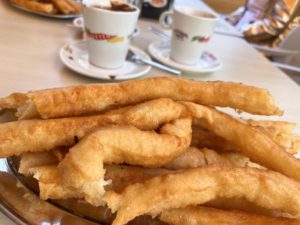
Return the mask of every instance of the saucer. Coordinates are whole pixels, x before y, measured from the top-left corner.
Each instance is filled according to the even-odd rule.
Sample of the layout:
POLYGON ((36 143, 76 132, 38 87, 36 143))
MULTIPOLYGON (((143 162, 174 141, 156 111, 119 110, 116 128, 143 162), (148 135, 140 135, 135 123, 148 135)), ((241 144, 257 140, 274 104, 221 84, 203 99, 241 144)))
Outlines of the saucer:
MULTIPOLYGON (((86 41, 81 41, 73 43, 67 44, 62 47, 60 51, 60 58, 63 63, 70 69, 78 73, 89 77, 107 80, 124 80, 136 78, 141 76, 148 72, 152 68, 148 65, 135 63, 134 62, 126 61, 122 67, 115 69, 108 69, 97 67, 91 64, 90 63, 88 57, 87 46, 86 41)), ((129 48, 142 58, 146 60, 151 60, 150 56, 139 48, 132 46, 129 48)))
POLYGON ((187 65, 181 64, 175 61, 170 58, 170 42, 163 41, 159 41, 153 42, 148 46, 148 50, 151 56, 158 61, 164 64, 169 66, 186 72, 193 73, 208 73, 216 71, 220 69, 222 65, 221 61, 212 53, 208 51, 203 52, 203 53, 199 59, 198 63, 195 65, 187 65))

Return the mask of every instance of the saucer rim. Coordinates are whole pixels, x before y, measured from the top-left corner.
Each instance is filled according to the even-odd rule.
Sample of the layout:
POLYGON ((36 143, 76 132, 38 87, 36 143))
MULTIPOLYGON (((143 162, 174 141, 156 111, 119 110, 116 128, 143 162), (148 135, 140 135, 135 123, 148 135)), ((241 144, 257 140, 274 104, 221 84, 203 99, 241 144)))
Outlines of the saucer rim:
MULTIPOLYGON (((73 60, 72 63, 69 62, 65 52, 65 47, 67 46, 78 45, 83 43, 87 41, 85 40, 79 40, 81 41, 70 42, 65 44, 60 48, 59 55, 60 59, 62 62, 67 68, 80 75, 96 79, 114 81, 128 80, 137 78, 142 76, 146 74, 151 70, 151 66, 149 65, 142 65, 146 68, 144 70, 140 69, 140 71, 135 73, 123 74, 121 72, 122 76, 117 76, 113 79, 112 79, 107 72, 105 75, 103 71, 110 71, 114 73, 117 71, 122 71, 122 68, 112 69, 99 68, 99 75, 95 75, 91 73, 88 73, 86 69, 79 65, 73 60), (72 65, 76 63, 76 66, 72 65)), ((138 53, 142 53, 147 60, 151 60, 151 58, 147 52, 138 47, 131 45, 130 44, 129 48, 138 53)), ((140 67, 141 66, 136 64, 138 63, 131 62, 132 64, 140 67)), ((126 63, 130 62, 126 60, 125 63, 126 63)), ((89 61, 88 63, 91 65, 89 61)))
POLYGON ((206 50, 204 51, 214 56, 219 63, 217 66, 211 68, 203 69, 196 69, 195 66, 191 66, 183 64, 181 64, 173 60, 169 57, 169 58, 164 57, 160 57, 156 54, 154 53, 152 49, 155 48, 152 46, 157 45, 162 43, 166 43, 166 41, 164 40, 158 40, 151 42, 148 46, 148 51, 151 57, 152 57, 156 60, 168 66, 170 66, 176 69, 182 70, 182 71, 195 74, 198 73, 211 73, 219 70, 222 68, 223 64, 222 62, 217 55, 208 50, 206 50), (162 60, 164 59, 169 59, 167 60, 162 60))

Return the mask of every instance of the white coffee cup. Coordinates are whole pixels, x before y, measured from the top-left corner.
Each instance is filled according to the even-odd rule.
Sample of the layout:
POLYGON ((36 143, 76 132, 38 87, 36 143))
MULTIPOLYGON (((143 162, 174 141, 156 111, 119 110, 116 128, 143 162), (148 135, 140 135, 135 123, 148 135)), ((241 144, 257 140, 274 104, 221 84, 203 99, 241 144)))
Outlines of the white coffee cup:
POLYGON ((84 7, 83 14, 85 27, 87 42, 89 59, 90 63, 98 67, 112 69, 121 67, 124 63, 128 50, 130 42, 130 37, 134 32, 139 14, 140 10, 136 6, 130 5, 135 11, 114 11, 93 5, 84 7))
POLYGON ((167 11, 163 13, 160 17, 159 21, 163 28, 168 29, 172 29, 171 53, 170 54, 171 59, 182 64, 190 65, 194 65, 198 63, 200 57, 205 47, 212 36, 215 25, 218 20, 218 16, 212 13, 189 7, 180 6, 173 8, 173 11, 167 11))

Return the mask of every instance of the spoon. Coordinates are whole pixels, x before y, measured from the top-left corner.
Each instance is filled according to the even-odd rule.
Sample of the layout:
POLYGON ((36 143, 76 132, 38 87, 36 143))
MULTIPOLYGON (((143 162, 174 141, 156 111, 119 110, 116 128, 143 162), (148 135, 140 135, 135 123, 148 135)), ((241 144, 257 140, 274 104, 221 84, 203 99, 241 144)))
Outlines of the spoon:
POLYGON ((160 69, 171 73, 175 75, 179 76, 181 75, 181 71, 174 69, 156 62, 150 61, 152 60, 147 60, 142 58, 131 50, 129 49, 127 54, 126 59, 133 62, 146 64, 160 69))

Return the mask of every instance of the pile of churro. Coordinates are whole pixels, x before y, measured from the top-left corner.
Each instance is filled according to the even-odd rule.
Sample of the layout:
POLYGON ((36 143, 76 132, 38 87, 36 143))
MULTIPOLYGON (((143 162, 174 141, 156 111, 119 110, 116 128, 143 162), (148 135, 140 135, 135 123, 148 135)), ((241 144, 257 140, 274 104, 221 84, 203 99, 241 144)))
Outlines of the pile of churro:
MULTIPOLYGON (((241 112, 267 116, 284 114, 267 90, 238 83, 217 81, 213 82, 196 81, 171 77, 155 77, 113 84, 92 84, 12 94, 0 99, 0 140, 0 157, 19 156, 20 160, 18 171, 25 176, 32 176, 38 181, 41 200, 75 198, 95 206, 104 206, 111 210, 113 217, 112 225, 124 225, 137 219, 145 217, 148 224, 193 225, 264 224, 300 224, 300 161, 292 155, 300 151, 300 137, 293 133, 295 123, 282 121, 243 119, 239 116, 241 112), (230 115, 224 112, 223 107, 230 107, 237 112, 230 115)), ((108 223, 112 219, 103 216, 102 221, 108 223)))
POLYGON ((36 12, 43 13, 51 15, 56 14, 66 14, 64 15, 71 14, 80 14, 82 11, 82 4, 74 0, 10 0, 12 3, 23 8, 36 12))

